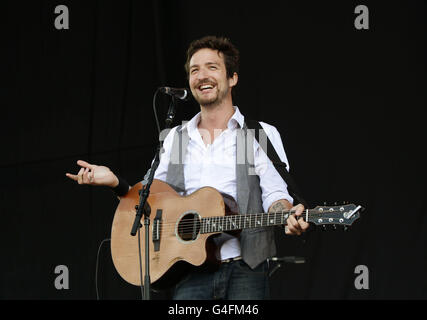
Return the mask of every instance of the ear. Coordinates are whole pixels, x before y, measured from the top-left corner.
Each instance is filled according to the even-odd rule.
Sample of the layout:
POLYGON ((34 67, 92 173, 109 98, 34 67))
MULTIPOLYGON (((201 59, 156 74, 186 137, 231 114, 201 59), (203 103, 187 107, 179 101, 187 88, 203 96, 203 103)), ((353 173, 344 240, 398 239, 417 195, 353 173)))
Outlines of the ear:
POLYGON ((229 85, 230 87, 234 87, 237 84, 238 80, 238 75, 236 72, 232 75, 234 76, 228 79, 229 85))

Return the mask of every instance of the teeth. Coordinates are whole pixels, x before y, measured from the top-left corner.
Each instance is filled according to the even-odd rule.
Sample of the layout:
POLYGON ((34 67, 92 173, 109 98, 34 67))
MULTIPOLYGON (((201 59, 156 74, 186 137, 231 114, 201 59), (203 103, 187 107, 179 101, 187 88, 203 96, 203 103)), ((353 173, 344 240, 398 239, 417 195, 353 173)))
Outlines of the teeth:
POLYGON ((205 85, 200 87, 201 90, 207 89, 211 89, 214 87, 210 85, 205 85))

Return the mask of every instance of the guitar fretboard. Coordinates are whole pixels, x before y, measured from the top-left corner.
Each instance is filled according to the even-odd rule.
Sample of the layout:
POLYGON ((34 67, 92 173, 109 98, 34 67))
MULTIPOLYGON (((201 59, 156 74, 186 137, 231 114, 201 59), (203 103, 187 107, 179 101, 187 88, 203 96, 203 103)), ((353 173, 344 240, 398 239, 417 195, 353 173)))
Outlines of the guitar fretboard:
POLYGON ((206 233, 221 232, 245 229, 281 225, 285 225, 289 215, 294 212, 286 211, 285 212, 275 213, 269 213, 249 214, 243 215, 221 216, 202 218, 201 221, 201 233, 206 233))

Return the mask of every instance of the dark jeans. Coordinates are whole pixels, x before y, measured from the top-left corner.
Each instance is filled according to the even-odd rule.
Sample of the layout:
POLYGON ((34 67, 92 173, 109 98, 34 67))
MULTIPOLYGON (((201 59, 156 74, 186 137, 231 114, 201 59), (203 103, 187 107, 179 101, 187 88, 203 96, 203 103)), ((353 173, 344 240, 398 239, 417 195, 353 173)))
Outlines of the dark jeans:
POLYGON ((177 284, 175 290, 173 299, 178 300, 209 300, 213 299, 242 300, 256 300, 269 299, 268 267, 267 262, 262 263, 253 270, 242 260, 221 264, 220 268, 215 272, 209 272, 197 271, 190 274, 177 284))

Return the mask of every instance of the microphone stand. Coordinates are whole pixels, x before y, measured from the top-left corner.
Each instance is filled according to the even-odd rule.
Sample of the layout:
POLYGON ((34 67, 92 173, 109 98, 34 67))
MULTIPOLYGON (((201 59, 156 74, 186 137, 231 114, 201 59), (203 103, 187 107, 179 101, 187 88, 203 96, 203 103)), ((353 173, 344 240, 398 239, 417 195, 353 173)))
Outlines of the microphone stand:
MULTIPOLYGON (((139 200, 139 204, 135 206, 136 214, 131 232, 131 236, 135 236, 139 228, 142 226, 140 222, 142 215, 144 215, 145 245, 145 265, 144 288, 144 300, 150 300, 150 295, 151 291, 150 287, 151 283, 150 277, 149 258, 149 230, 151 209, 149 205, 146 201, 149 195, 151 185, 154 179, 155 172, 160 162, 160 155, 163 145, 163 141, 159 141, 159 142, 153 163, 148 176, 146 185, 139 191, 140 198, 139 200)), ((165 122, 165 128, 169 129, 172 125, 175 114, 175 109, 176 102, 175 97, 172 97, 169 107, 165 122)))
MULTIPOLYGON (((296 264, 302 264, 306 262, 305 258, 303 257, 289 256, 285 256, 287 257, 276 257, 268 258, 267 261, 268 265, 271 261, 278 261, 283 263, 296 264)), ((279 269, 282 265, 281 263, 278 263, 269 273, 268 277, 271 277, 273 273, 279 269)))

